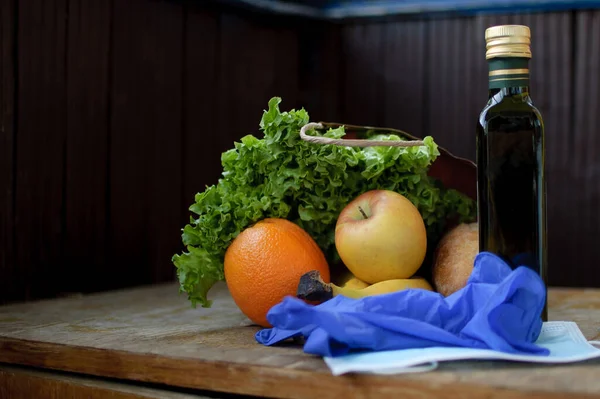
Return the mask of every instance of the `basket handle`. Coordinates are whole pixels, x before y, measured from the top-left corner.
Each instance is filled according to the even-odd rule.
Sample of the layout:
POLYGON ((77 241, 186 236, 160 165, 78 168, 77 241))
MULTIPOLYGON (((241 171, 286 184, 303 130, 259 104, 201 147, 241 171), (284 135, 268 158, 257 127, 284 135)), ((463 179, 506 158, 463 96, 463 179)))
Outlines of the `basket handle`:
POLYGON ((334 139, 326 137, 310 136, 307 133, 308 130, 319 129, 324 128, 323 124, 314 122, 310 122, 301 127, 300 136, 305 141, 318 144, 324 144, 344 146, 359 147, 381 146, 402 147, 424 146, 424 142, 421 140, 379 140, 357 139, 334 139))

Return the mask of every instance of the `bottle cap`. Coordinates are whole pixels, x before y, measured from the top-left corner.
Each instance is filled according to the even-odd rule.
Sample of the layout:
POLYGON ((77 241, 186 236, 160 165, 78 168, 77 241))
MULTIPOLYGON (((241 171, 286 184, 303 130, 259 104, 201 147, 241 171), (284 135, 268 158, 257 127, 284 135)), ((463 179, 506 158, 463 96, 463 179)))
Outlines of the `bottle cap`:
POLYGON ((486 59, 501 57, 509 57, 532 58, 530 47, 530 30, 527 26, 519 25, 501 25, 488 28, 485 32, 486 48, 486 59))

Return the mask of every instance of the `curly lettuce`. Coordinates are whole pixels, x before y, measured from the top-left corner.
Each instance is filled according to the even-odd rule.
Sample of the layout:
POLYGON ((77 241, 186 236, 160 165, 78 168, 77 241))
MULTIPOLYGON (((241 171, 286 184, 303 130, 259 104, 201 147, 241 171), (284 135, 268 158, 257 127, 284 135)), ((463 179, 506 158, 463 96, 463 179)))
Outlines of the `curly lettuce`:
MULTIPOLYGON (((225 252, 232 241, 241 231, 260 220, 269 217, 285 218, 298 224, 312 236, 332 264, 339 260, 334 243, 335 223, 340 212, 352 199, 364 192, 374 189, 389 189, 403 194, 418 208, 425 222, 430 239, 434 239, 440 234, 449 215, 458 216, 459 220, 467 220, 473 217, 475 210, 473 201, 457 191, 446 189, 437 181, 427 175, 428 169, 439 155, 438 148, 432 137, 424 137, 425 146, 407 147, 374 147, 362 148, 312 144, 301 139, 299 133, 302 126, 309 122, 309 115, 304 109, 281 112, 279 106, 281 99, 275 96, 269 102, 260 122, 263 138, 246 135, 221 157, 223 171, 218 183, 197 194, 189 209, 194 215, 183 229, 182 240, 186 250, 172 257, 180 284, 180 292, 185 292, 194 307, 199 303, 204 307, 211 307, 208 292, 215 283, 224 279, 223 265, 225 252)), ((321 133, 325 137, 342 138, 345 134, 343 126, 321 133)), ((371 137, 383 140, 403 140, 398 135, 390 134, 371 137)))

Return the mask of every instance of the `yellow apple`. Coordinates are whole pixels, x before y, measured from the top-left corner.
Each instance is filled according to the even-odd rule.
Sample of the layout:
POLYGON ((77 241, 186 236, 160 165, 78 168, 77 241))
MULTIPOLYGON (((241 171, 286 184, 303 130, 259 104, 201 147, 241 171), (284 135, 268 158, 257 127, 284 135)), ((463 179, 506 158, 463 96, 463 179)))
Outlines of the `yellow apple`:
POLYGON ((425 224, 419 211, 407 198, 400 194, 389 190, 371 190, 360 195, 345 206, 338 218, 335 229, 335 245, 343 263, 357 278, 371 285, 385 280, 410 278, 418 270, 425 258, 427 247, 427 238, 425 224))

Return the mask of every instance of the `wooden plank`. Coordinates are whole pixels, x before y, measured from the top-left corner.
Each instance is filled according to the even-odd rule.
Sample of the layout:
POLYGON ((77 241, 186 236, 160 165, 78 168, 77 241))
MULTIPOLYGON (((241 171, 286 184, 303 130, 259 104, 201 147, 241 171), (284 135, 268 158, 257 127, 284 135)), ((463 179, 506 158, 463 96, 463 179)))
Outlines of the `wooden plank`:
POLYGON ((66 278, 63 287, 63 291, 96 291, 104 288, 115 277, 104 270, 106 243, 107 194, 108 114, 108 99, 110 19, 111 13, 110 3, 103 0, 69 0, 67 71, 67 117, 65 203, 65 221, 64 268, 66 277, 80 275, 84 264, 86 278, 66 278))
POLYGON ((220 20, 219 76, 218 128, 213 150, 220 153, 233 147, 233 142, 248 134, 254 134, 260 137, 258 130, 263 110, 267 108, 269 99, 275 96, 282 97, 282 109, 294 108, 296 104, 297 78, 293 64, 283 60, 287 58, 297 59, 297 37, 285 27, 242 17, 236 14, 222 14, 220 20))
POLYGON ((109 258, 106 263, 106 275, 111 276, 113 288, 174 279, 175 270, 170 260, 179 247, 182 182, 182 113, 183 7, 180 3, 134 0, 125 2, 114 2, 112 42, 110 151, 109 258))
POLYGON ((479 114, 487 100, 487 67, 485 57, 485 44, 482 38, 483 32, 477 30, 474 17, 436 20, 428 23, 427 39, 428 43, 427 74, 425 133, 434 137, 436 142, 458 156, 475 160, 475 124, 479 114))
POLYGON ((219 97, 218 82, 219 64, 219 15, 215 12, 209 12, 203 8, 190 5, 186 5, 185 33, 184 50, 185 54, 183 95, 184 119, 183 166, 183 191, 181 208, 184 214, 181 219, 182 227, 189 219, 188 207, 194 202, 194 195, 210 185, 216 184, 221 172, 221 150, 226 148, 226 143, 221 144, 219 131, 221 123, 215 116, 217 112, 217 101, 219 97))
MULTIPOLYGON (((573 157, 572 144, 568 143, 573 131, 573 110, 575 110, 572 95, 574 87, 573 52, 575 27, 572 16, 568 13, 525 15, 521 21, 529 26, 532 32, 531 89, 532 99, 543 115, 545 127, 548 233, 548 272, 549 284, 564 286, 590 286, 600 287, 600 272, 588 267, 589 262, 600 262, 600 257, 593 249, 596 241, 591 238, 595 230, 597 238, 600 229, 590 226, 582 229, 582 224, 590 214, 576 217, 580 194, 588 184, 595 186, 595 180, 579 181, 574 175, 572 161, 573 157), (560 265, 570 265, 566 269, 560 265)), ((584 210, 594 212, 593 204, 588 204, 584 210)), ((595 137, 595 130, 588 130, 588 138, 595 137)))
MULTIPOLYGON (((299 84, 299 59, 300 55, 299 42, 299 27, 303 22, 292 18, 288 18, 268 24, 269 19, 256 21, 257 24, 265 26, 270 30, 266 37, 272 37, 273 41, 271 50, 273 62, 273 82, 272 87, 267 87, 267 94, 271 93, 282 98, 284 109, 299 108, 298 100, 300 91, 299 84)), ((257 109, 267 109, 266 103, 257 109)), ((263 73, 259 69, 257 73, 263 73)), ((259 120, 254 123, 258 124, 259 120)))
MULTIPOLYGON (((296 25, 285 27, 275 26, 273 54, 274 54, 274 64, 275 66, 273 87, 270 89, 271 93, 282 98, 285 103, 282 102, 283 109, 301 108, 298 101, 300 91, 299 84, 299 56, 300 58, 298 31, 296 25)), ((266 109, 268 104, 264 104, 261 109, 266 109)))
POLYGON ((361 125, 382 126, 384 119, 384 112, 383 99, 385 82, 383 68, 383 53, 384 27, 380 24, 353 24, 342 26, 342 44, 344 83, 343 100, 343 123, 361 125))
POLYGON ((316 22, 308 24, 303 24, 298 27, 298 65, 299 105, 305 108, 308 112, 312 121, 319 121, 338 122, 342 120, 343 84, 343 77, 344 65, 341 50, 342 46, 341 25, 316 22))
POLYGON ((32 298, 53 295, 62 284, 65 278, 61 257, 62 252, 64 221, 64 193, 66 118, 66 37, 67 5, 65 0, 24 0, 17 2, 17 38, 18 87, 17 100, 16 171, 15 216, 16 264, 20 272, 12 282, 21 292, 21 297, 32 298))
POLYGON ((582 286, 600 286, 600 271, 590 266, 600 262, 600 255, 597 249, 597 243, 600 236, 600 189, 597 184, 600 173, 600 141, 597 137, 598 133, 598 121, 600 105, 600 80, 597 75, 600 68, 600 12, 596 11, 577 12, 574 23, 576 48, 574 68, 573 123, 570 129, 557 133, 557 156, 562 162, 564 172, 562 181, 564 189, 559 197, 566 200, 562 213, 564 224, 569 227, 562 232, 570 237, 568 244, 563 247, 565 255, 570 255, 570 267, 568 272, 564 272, 564 284, 569 283, 582 286))
POLYGON ((15 89, 14 85, 15 73, 14 67, 15 61, 13 49, 15 42, 14 31, 15 9, 14 0, 0 2, 0 136, 0 303, 20 298, 17 292, 19 286, 14 282, 17 278, 17 271, 14 264, 13 253, 13 229, 14 225, 13 212, 13 182, 14 172, 13 168, 14 132, 14 109, 15 89))
POLYGON ((207 399, 210 397, 202 395, 173 392, 165 390, 89 377, 84 377, 62 373, 50 372, 20 367, 13 367, 0 365, 0 398, 22 399, 29 398, 77 398, 100 399, 109 397, 113 399, 207 399))
POLYGON ((385 39, 383 43, 384 51, 384 61, 383 70, 385 82, 382 89, 383 93, 378 102, 372 105, 377 107, 384 106, 384 117, 382 126, 403 130, 413 135, 423 137, 429 134, 424 128, 425 108, 424 110, 426 76, 425 72, 426 52, 426 30, 427 24, 423 21, 397 21, 383 26, 385 39))
MULTIPOLYGON (((444 364, 436 372, 390 376, 354 375, 332 376, 321 358, 303 353, 300 347, 288 344, 268 348, 255 342, 254 335, 258 329, 242 315, 227 292, 225 283, 218 283, 212 292, 214 300, 212 309, 192 309, 185 297, 178 294, 177 283, 86 296, 0 307, 0 362, 33 366, 182 387, 282 398, 318 397, 331 398, 359 395, 363 397, 389 397, 400 394, 408 398, 440 397, 457 398, 465 396, 483 398, 506 396, 511 398, 540 397, 589 397, 600 394, 599 363, 595 361, 549 367, 537 365, 499 362, 460 362, 444 364)), ((599 339, 600 290, 552 289, 549 294, 550 320, 576 321, 587 339, 599 339)))

